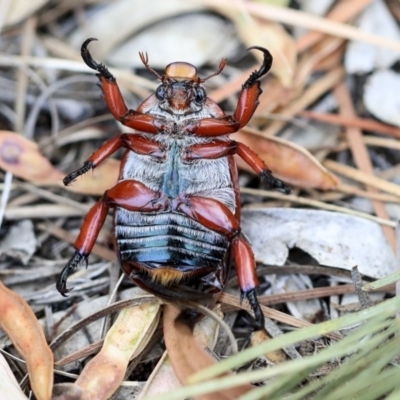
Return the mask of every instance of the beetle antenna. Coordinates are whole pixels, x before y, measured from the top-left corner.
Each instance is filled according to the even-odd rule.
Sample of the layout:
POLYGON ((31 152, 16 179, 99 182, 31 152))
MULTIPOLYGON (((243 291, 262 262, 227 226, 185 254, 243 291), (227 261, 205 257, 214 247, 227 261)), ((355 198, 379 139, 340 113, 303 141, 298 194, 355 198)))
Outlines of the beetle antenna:
POLYGON ((204 78, 198 78, 198 83, 202 83, 211 78, 221 73, 222 71, 225 67, 227 63, 227 58, 223 58, 220 63, 218 68, 217 71, 208 76, 204 78))
POLYGON ((149 66, 148 62, 149 60, 147 52, 145 53, 139 52, 139 55, 142 62, 146 68, 147 69, 157 76, 158 79, 161 80, 162 80, 163 77, 159 74, 153 69, 149 66))

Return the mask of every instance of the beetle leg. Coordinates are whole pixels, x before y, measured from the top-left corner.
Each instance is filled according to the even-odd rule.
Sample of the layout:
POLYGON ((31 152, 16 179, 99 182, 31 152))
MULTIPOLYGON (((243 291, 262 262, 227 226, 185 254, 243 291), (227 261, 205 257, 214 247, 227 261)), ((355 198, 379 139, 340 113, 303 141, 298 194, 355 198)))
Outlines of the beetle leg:
POLYGON ((243 88, 249 88, 253 86, 257 80, 258 80, 270 70, 272 65, 273 59, 273 58, 270 52, 264 48, 259 46, 254 46, 249 48, 246 50, 250 50, 254 49, 259 50, 264 53, 263 54, 263 63, 260 68, 252 73, 243 85, 243 88))
POLYGON ((214 159, 231 155, 238 154, 267 184, 269 188, 282 190, 285 194, 289 194, 291 192, 291 188, 281 180, 274 177, 271 171, 261 158, 247 146, 239 142, 233 141, 214 141, 209 143, 192 145, 186 149, 185 161, 189 161, 199 159, 214 159))
POLYGON ((257 328, 262 329, 264 326, 264 316, 257 300, 255 289, 259 284, 256 272, 256 265, 253 253, 251 247, 245 238, 240 232, 240 225, 234 215, 227 206, 217 200, 210 198, 198 196, 189 196, 181 195, 172 202, 172 209, 182 212, 191 218, 199 222, 204 226, 214 231, 222 234, 232 241, 232 247, 233 257, 235 262, 237 274, 242 295, 247 297, 255 315, 257 328))
POLYGON ((148 188, 143 183, 132 180, 126 180, 120 182, 112 188, 104 193, 102 197, 89 211, 85 219, 74 245, 76 252, 64 268, 57 281, 57 288, 63 296, 70 290, 66 288, 66 282, 69 275, 74 271, 81 260, 88 257, 93 247, 110 208, 120 207, 132 211, 152 212, 156 211, 165 210, 170 207, 168 198, 161 192, 156 192, 148 188))
POLYGON ((86 257, 78 252, 80 251, 76 251, 72 257, 63 269, 58 278, 56 283, 56 287, 62 296, 66 297, 66 294, 74 289, 72 288, 67 289, 66 285, 68 277, 75 271, 82 259, 86 259, 86 268, 88 264, 87 257, 86 257))
POLYGON ((264 58, 262 66, 257 70, 252 73, 243 85, 236 108, 234 112, 233 116, 218 118, 205 118, 189 125, 187 130, 192 133, 199 136, 219 136, 233 133, 237 131, 248 123, 252 117, 259 103, 258 99, 262 91, 260 87, 260 78, 268 72, 272 64, 272 57, 268 50, 261 47, 252 47, 249 49, 256 49, 262 51, 264 54, 264 58))
POLYGON ((159 158, 165 158, 165 150, 162 145, 143 136, 138 134, 123 134, 112 138, 106 142, 97 150, 84 162, 83 166, 72 172, 63 179, 64 185, 68 185, 78 177, 83 174, 96 167, 120 148, 123 147, 133 151, 139 154, 150 155, 159 158))
POLYGON ((90 68, 100 72, 97 75, 100 81, 100 86, 102 90, 108 107, 115 118, 123 124, 137 130, 149 133, 158 133, 166 128, 166 127, 162 120, 148 114, 144 114, 137 111, 128 109, 119 88, 115 78, 104 65, 96 62, 92 57, 87 47, 90 42, 98 39, 88 38, 82 45, 81 50, 81 54, 84 61, 90 68))
POLYGON ((93 69, 99 72, 99 74, 109 81, 111 81, 115 82, 116 80, 114 76, 109 72, 105 65, 97 63, 92 57, 88 49, 87 48, 88 44, 93 41, 97 41, 99 39, 94 38, 90 38, 86 40, 82 43, 81 50, 81 54, 82 58, 89 68, 93 69))
POLYGON ((83 166, 74 171, 69 174, 63 179, 63 183, 67 186, 78 177, 84 174, 90 170, 94 168, 111 155, 116 151, 124 145, 121 139, 122 134, 112 138, 106 142, 96 151, 92 155, 89 159, 84 162, 83 166))
POLYGON ((237 142, 237 154, 257 173, 264 182, 266 182, 269 188, 281 190, 286 194, 290 194, 291 190, 291 187, 272 175, 272 172, 261 158, 253 151, 247 146, 241 143, 237 142))

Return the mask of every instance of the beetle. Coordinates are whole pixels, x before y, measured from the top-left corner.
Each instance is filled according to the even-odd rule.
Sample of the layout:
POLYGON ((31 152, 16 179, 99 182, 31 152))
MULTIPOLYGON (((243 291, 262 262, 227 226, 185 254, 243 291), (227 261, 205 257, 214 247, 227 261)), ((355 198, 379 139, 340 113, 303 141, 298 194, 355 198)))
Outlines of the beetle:
POLYGON ((166 67, 162 76, 149 66, 147 53, 138 53, 144 65, 161 82, 154 93, 135 110, 127 108, 115 78, 104 65, 96 62, 88 51, 88 44, 95 38, 89 38, 82 44, 81 53, 84 62, 97 73, 106 103, 113 116, 124 125, 134 129, 136 133, 123 133, 108 140, 84 162, 83 166, 66 176, 63 182, 67 186, 79 176, 96 167, 119 148, 127 149, 122 159, 118 184, 106 191, 89 211, 74 245, 76 251, 62 271, 57 281, 57 289, 64 297, 70 290, 66 285, 68 277, 82 260, 86 262, 109 210, 114 208, 115 245, 123 271, 140 287, 160 297, 172 300, 199 300, 222 292, 226 282, 230 263, 235 264, 242 299, 247 297, 255 316, 256 329, 264 328, 264 318, 255 291, 258 281, 254 256, 250 245, 240 229, 240 199, 237 168, 233 157, 237 153, 270 187, 289 193, 290 187, 272 175, 271 171, 255 152, 243 144, 230 139, 229 134, 234 133, 247 124, 257 108, 261 91, 260 80, 271 68, 272 56, 264 47, 250 47, 263 53, 262 66, 250 75, 243 85, 236 108, 232 116, 228 116, 207 94, 202 84, 212 77, 221 73, 228 60, 222 59, 216 72, 204 78, 200 78, 195 67, 187 62, 173 62, 166 67))

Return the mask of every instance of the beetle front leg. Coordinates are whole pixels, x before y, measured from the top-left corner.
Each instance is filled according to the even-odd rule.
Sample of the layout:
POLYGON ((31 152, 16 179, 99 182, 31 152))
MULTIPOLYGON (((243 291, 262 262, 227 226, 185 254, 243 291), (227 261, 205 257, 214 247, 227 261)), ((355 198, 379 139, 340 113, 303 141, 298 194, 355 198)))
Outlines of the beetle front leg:
POLYGON ((240 232, 240 225, 234 215, 227 206, 217 200, 210 198, 198 196, 189 196, 181 195, 172 202, 172 209, 182 212, 191 218, 199 222, 204 226, 214 231, 224 235, 232 241, 232 249, 241 292, 241 299, 246 296, 255 315, 256 325, 257 329, 264 329, 264 317, 256 296, 255 289, 259 284, 256 272, 256 264, 252 250, 248 242, 240 232))
POLYGON ((85 219, 74 245, 76 250, 74 254, 62 271, 57 281, 56 288, 64 296, 71 290, 66 287, 67 278, 75 270, 82 259, 87 259, 94 245, 106 218, 110 208, 120 207, 130 211, 154 212, 168 209, 170 206, 168 198, 161 192, 156 192, 150 189, 142 183, 134 180, 119 181, 119 183, 109 190, 105 192, 101 199, 90 209, 85 219))
POLYGON ((81 45, 81 56, 88 67, 97 71, 97 75, 100 81, 100 85, 103 92, 106 103, 110 111, 116 119, 126 126, 148 133, 158 133, 166 128, 162 121, 150 115, 141 113, 137 111, 129 109, 126 105, 115 78, 104 65, 95 61, 92 57, 87 47, 90 42, 96 40, 95 38, 89 38, 81 45))
POLYGON ((254 113, 259 103, 258 99, 262 91, 260 87, 260 78, 270 70, 272 63, 272 56, 269 51, 261 47, 250 47, 249 49, 256 49, 262 51, 264 54, 263 63, 260 68, 252 73, 243 85, 239 98, 237 106, 234 112, 233 116, 218 118, 206 118, 194 123, 188 130, 196 135, 203 136, 219 136, 233 133, 248 124, 254 113))

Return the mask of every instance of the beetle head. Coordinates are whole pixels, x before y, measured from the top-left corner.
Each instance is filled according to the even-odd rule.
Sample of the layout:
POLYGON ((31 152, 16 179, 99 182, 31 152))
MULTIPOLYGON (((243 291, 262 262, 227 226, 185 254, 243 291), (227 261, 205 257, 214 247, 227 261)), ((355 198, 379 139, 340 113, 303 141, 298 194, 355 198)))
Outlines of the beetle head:
POLYGON ((200 85, 206 80, 220 73, 227 63, 227 59, 222 59, 216 72, 204 78, 197 77, 197 68, 187 62, 175 62, 167 65, 164 75, 160 75, 148 65, 148 58, 147 54, 139 53, 141 60, 147 69, 154 73, 161 82, 156 91, 155 95, 159 103, 160 108, 172 114, 184 115, 201 111, 207 99, 207 95, 205 89, 200 85))

